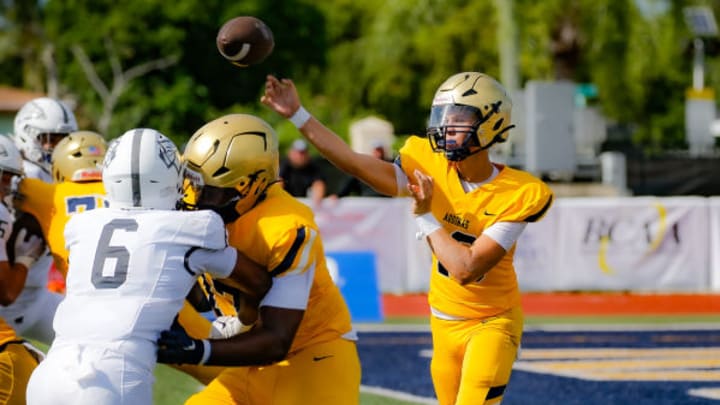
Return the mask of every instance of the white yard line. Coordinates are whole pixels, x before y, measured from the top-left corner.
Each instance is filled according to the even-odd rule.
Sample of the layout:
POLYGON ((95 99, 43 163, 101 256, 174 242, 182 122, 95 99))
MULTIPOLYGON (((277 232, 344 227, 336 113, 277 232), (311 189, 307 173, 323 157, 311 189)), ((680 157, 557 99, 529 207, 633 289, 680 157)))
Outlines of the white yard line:
POLYGON ((378 395, 402 401, 411 402, 418 404, 437 405, 437 400, 433 398, 422 397, 414 395, 399 391, 390 390, 385 388, 361 385, 360 390, 362 393, 366 393, 378 395))

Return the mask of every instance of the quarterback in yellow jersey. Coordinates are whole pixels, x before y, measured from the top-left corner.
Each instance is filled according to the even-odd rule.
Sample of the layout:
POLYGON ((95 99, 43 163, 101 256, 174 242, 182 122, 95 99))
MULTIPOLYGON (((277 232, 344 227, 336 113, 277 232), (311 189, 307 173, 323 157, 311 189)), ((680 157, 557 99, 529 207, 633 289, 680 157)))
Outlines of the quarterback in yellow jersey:
POLYGON ((262 102, 292 122, 301 132, 333 164, 350 175, 360 179, 382 194, 414 197, 413 208, 421 238, 425 239, 434 252, 429 292, 433 354, 430 371, 440 405, 493 404, 502 400, 522 336, 523 320, 519 290, 513 265, 515 243, 527 224, 543 217, 552 204, 553 196, 548 186, 530 174, 491 162, 487 150, 496 143, 505 141, 511 128, 511 101, 502 85, 487 75, 476 72, 464 72, 450 76, 438 89, 433 99, 426 139, 411 137, 401 149, 399 158, 392 164, 355 152, 340 138, 302 108, 294 82, 268 75, 262 102))
MULTIPOLYGON (((213 209, 225 219, 230 244, 266 269, 273 277, 273 286, 259 304, 259 321, 251 330, 228 339, 192 340, 182 331, 165 331, 159 340, 158 360, 165 363, 198 363, 207 358, 205 364, 230 366, 203 390, 189 399, 187 404, 355 404, 359 403, 360 365, 348 307, 328 271, 321 239, 310 208, 287 193, 278 182, 278 142, 276 132, 260 118, 243 114, 232 114, 214 120, 202 127, 190 138, 183 156, 195 200, 189 203, 201 209, 213 209), (201 347, 210 352, 188 351, 188 347, 201 347)), ((238 316, 243 323, 251 323, 254 319, 252 310, 257 304, 242 302, 238 316)))

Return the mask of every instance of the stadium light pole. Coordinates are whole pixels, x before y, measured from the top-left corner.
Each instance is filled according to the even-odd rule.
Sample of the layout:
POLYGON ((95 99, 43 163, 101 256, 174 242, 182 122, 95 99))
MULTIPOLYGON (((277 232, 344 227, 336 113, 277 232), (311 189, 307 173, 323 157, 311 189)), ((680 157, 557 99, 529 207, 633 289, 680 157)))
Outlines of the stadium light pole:
POLYGON ((717 23, 711 8, 704 6, 694 6, 683 9, 687 24, 694 36, 693 43, 693 59, 692 86, 686 92, 685 117, 686 139, 689 146, 689 152, 691 156, 699 156, 713 154, 715 141, 711 128, 716 118, 715 95, 712 88, 706 88, 704 81, 704 46, 703 37, 714 37, 718 35, 717 23))
POLYGON ((500 75, 500 80, 509 92, 513 92, 519 89, 518 56, 518 36, 516 22, 514 16, 514 0, 496 0, 495 3, 498 16, 497 38, 499 51, 500 75))

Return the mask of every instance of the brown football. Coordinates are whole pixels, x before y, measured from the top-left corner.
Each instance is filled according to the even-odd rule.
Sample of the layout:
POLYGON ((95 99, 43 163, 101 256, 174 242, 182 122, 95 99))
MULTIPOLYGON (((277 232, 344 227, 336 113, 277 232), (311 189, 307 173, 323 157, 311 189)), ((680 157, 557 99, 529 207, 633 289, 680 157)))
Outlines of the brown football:
POLYGON ((269 27, 261 20, 255 17, 249 16, 240 16, 229 20, 221 27, 217 35, 216 42, 217 47, 221 55, 232 63, 240 67, 244 67, 262 62, 272 51, 274 47, 274 39, 273 34, 269 27))

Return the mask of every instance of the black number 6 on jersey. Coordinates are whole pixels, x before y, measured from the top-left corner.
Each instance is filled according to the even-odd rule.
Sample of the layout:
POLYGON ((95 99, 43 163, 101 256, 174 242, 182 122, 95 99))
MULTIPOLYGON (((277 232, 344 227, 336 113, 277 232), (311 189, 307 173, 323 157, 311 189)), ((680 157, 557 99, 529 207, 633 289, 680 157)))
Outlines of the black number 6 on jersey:
POLYGON ((92 284, 99 289, 109 289, 116 288, 123 284, 126 280, 130 254, 127 248, 123 246, 114 246, 110 245, 113 234, 116 230, 123 230, 129 232, 135 232, 139 228, 135 219, 114 219, 104 226, 97 246, 92 269, 92 284), (103 275, 103 270, 105 261, 110 258, 115 258, 115 266, 112 276, 107 276, 103 275))

